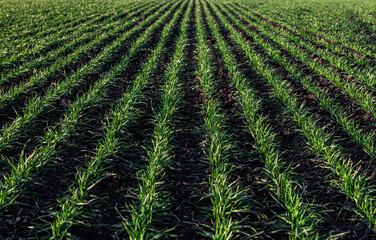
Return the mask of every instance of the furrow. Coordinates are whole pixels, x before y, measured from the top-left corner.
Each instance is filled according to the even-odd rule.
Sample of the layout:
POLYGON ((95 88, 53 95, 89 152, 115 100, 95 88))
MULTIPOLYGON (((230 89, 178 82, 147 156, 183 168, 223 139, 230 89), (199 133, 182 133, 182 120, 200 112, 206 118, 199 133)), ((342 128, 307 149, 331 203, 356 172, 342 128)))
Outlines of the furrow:
MULTIPOLYGON (((229 71, 232 80, 235 85, 246 120, 249 125, 248 129, 255 139, 255 143, 256 147, 263 157, 265 162, 265 170, 270 180, 269 186, 270 190, 274 193, 276 198, 285 209, 287 213, 280 219, 290 226, 289 236, 294 239, 312 239, 317 237, 315 226, 319 221, 318 214, 314 212, 307 203, 304 203, 303 195, 298 183, 294 181, 290 175, 292 174, 291 169, 282 162, 273 130, 269 125, 266 118, 258 114, 259 109, 260 99, 257 99, 253 90, 247 86, 247 81, 245 77, 239 70, 236 63, 236 59, 233 56, 216 23, 206 4, 204 7, 212 31, 215 37, 224 61, 229 71)), ((226 23, 222 22, 227 27, 226 23)))
MULTIPOLYGON (((59 142, 65 139, 75 131, 75 127, 79 122, 85 108, 89 107, 96 102, 101 102, 109 93, 105 90, 116 82, 116 77, 124 68, 140 49, 147 41, 157 28, 161 26, 176 8, 180 4, 177 2, 172 6, 162 15, 136 41, 131 47, 128 52, 128 56, 122 59, 121 63, 112 71, 100 78, 92 88, 84 95, 78 98, 70 107, 70 111, 60 121, 56 126, 47 130, 45 135, 41 140, 41 145, 37 147, 29 156, 21 156, 18 163, 14 164, 10 173, 3 175, 4 179, 1 184, 0 197, 0 208, 3 210, 8 206, 13 203, 16 198, 22 193, 22 188, 43 165, 47 164, 51 157, 56 153, 59 142)), ((162 13, 165 8, 163 8, 157 13, 162 13)))
MULTIPOLYGON (((140 180, 135 201, 126 205, 130 212, 129 218, 123 217, 123 229, 127 232, 129 239, 150 239, 154 237, 160 237, 168 235, 163 223, 159 224, 155 222, 167 211, 166 200, 163 183, 163 177, 165 170, 171 163, 171 141, 174 136, 174 117, 179 107, 181 96, 181 89, 179 85, 181 80, 180 75, 183 66, 189 16, 192 7, 193 1, 189 1, 188 7, 185 11, 183 20, 179 27, 179 35, 172 60, 168 66, 164 77, 165 83, 161 90, 162 94, 161 98, 162 105, 157 111, 155 115, 154 131, 152 135, 152 146, 148 149, 146 165, 138 174, 140 180)), ((163 42, 168 33, 171 32, 174 27, 175 22, 171 22, 164 30, 162 36, 161 45, 158 46, 146 68, 151 68, 163 48, 163 42)), ((175 19, 183 12, 176 12, 175 19)))
MULTIPOLYGON (((17 133, 23 128, 33 121, 39 115, 48 108, 52 106, 53 102, 59 99, 62 95, 67 95, 84 83, 85 79, 107 66, 108 68, 108 64, 122 48, 123 44, 130 40, 130 37, 136 33, 141 31, 149 24, 156 19, 158 14, 169 6, 168 3, 158 11, 150 16, 144 21, 124 34, 112 44, 108 46, 95 58, 85 65, 80 68, 80 70, 69 76, 60 83, 47 90, 46 94, 42 97, 38 97, 34 98, 28 102, 23 110, 23 115, 18 117, 12 122, 4 126, 0 140, 0 150, 11 146, 12 142, 17 138, 17 133)), ((155 28, 148 27, 150 28, 145 32, 141 38, 151 33, 151 29, 155 30, 155 28)), ((28 82, 23 86, 28 87, 33 83, 28 82)), ((85 54, 87 48, 83 47, 81 51, 85 54)), ((15 94, 26 90, 18 88, 18 90, 15 94)), ((42 83, 36 79, 34 85, 42 83)), ((139 17, 146 16, 149 12, 146 12, 139 17)), ((150 8, 151 13, 155 8, 150 8)), ((128 52, 131 54, 136 54, 133 52, 128 52)))
POLYGON ((285 106, 286 113, 300 128, 306 139, 306 144, 315 154, 323 159, 323 163, 332 171, 335 177, 332 182, 337 186, 338 190, 344 194, 353 201, 357 208, 352 210, 361 217, 370 228, 374 228, 376 221, 375 215, 376 211, 376 206, 371 193, 375 191, 370 187, 369 181, 369 177, 367 177, 361 172, 360 168, 355 165, 347 158, 343 156, 341 148, 330 140, 331 134, 327 135, 323 129, 317 126, 310 113, 293 93, 291 89, 285 81, 272 69, 265 64, 262 57, 251 49, 242 35, 218 12, 218 15, 224 25, 230 32, 232 37, 243 50, 247 56, 250 62, 260 74, 262 74, 268 83, 273 86, 276 95, 285 106))

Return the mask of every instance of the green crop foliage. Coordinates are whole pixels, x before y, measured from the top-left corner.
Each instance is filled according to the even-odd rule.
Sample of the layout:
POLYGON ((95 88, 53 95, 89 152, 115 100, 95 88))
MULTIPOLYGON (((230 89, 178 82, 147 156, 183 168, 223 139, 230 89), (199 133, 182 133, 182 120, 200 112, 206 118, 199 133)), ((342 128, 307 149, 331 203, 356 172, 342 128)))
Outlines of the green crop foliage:
POLYGON ((100 0, 0 0, 0 239, 216 239, 376 239, 376 5, 374 0, 161 0, 100 0))

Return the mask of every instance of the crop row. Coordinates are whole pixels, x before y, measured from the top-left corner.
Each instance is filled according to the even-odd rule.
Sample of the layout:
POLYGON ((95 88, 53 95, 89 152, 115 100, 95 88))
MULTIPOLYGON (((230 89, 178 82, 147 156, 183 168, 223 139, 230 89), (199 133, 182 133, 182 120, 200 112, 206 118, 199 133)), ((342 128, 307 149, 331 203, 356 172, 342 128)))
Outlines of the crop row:
POLYGON ((249 44, 248 45, 243 36, 224 18, 220 11, 216 10, 222 22, 230 32, 235 41, 241 46, 250 62, 260 74, 264 76, 268 83, 273 86, 276 96, 285 106, 286 114, 294 120, 301 129, 302 133, 306 138, 307 144, 316 154, 324 159, 324 162, 333 172, 337 176, 338 180, 334 180, 339 190, 345 194, 354 201, 360 211, 354 211, 362 216, 369 225, 375 225, 374 212, 375 214, 375 205, 371 194, 373 190, 368 187, 367 177, 362 174, 359 168, 352 163, 346 157, 342 157, 341 148, 334 143, 330 144, 330 139, 328 135, 317 126, 310 113, 299 101, 297 97, 293 95, 292 90, 275 70, 271 69, 267 65, 263 64, 263 59, 254 52, 249 44))
MULTIPOLYGON (((19 191, 21 191, 23 184, 30 179, 31 174, 42 166, 47 163, 51 156, 55 153, 55 149, 58 142, 69 136, 75 128, 84 109, 89 107, 96 102, 102 101, 107 94, 105 90, 116 81, 116 77, 124 68, 139 50, 147 41, 150 36, 164 21, 168 16, 168 14, 175 8, 170 8, 168 12, 167 12, 160 18, 141 36, 136 41, 129 50, 128 56, 122 59, 121 63, 112 70, 98 79, 94 86, 90 88, 88 92, 78 98, 75 102, 71 104, 69 114, 67 114, 57 126, 49 129, 41 141, 44 144, 38 147, 27 157, 21 156, 17 164, 13 166, 11 172, 4 176, 4 184, 2 184, 1 197, 1 207, 4 208, 13 202, 19 191)), ((119 43, 113 45, 107 48, 113 51, 122 43, 119 40, 119 43)), ((67 84, 66 88, 72 88, 72 84, 67 84)), ((108 51, 108 53, 102 57, 106 57, 112 52, 108 51)), ((34 117, 33 112, 30 112, 29 116, 34 117)), ((162 12, 165 8, 161 8, 158 12, 162 12)), ((127 35, 126 33, 120 40, 124 39, 127 35)), ((41 108, 31 108, 37 111, 41 108)), ((153 15, 149 18, 153 19, 153 15)))

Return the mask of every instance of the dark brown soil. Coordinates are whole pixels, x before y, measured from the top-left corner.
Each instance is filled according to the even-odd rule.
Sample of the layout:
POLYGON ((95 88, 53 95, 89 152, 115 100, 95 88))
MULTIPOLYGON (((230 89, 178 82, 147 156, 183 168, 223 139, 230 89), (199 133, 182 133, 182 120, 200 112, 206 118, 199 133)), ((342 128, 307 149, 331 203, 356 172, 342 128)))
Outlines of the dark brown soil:
MULTIPOLYGON (((78 64, 70 65, 65 68, 55 72, 49 76, 46 82, 37 86, 36 88, 21 94, 13 101, 4 103, 0 108, 0 122, 4 127, 4 124, 13 120, 18 115, 22 115, 22 111, 25 105, 30 100, 36 97, 43 97, 47 90, 53 86, 62 82, 67 77, 68 77, 97 56, 104 48, 118 39, 123 33, 139 24, 141 22, 135 22, 128 27, 128 28, 113 36, 106 42, 98 46, 83 57, 79 59, 78 64)), ((79 86, 74 87, 72 93, 68 96, 63 96, 53 105, 48 109, 58 109, 62 107, 61 105, 65 105, 76 98, 78 94, 86 91, 89 87, 95 83, 96 79, 103 75, 120 61, 122 56, 127 53, 127 51, 130 45, 146 28, 141 31, 135 32, 134 34, 129 36, 128 40, 113 58, 108 59, 106 63, 100 68, 98 68, 93 72, 85 76, 84 83, 79 86)), ((26 81, 31 75, 32 70, 30 70, 26 79, 19 77, 13 81, 7 82, 3 89, 10 89, 21 81, 26 81)), ((149 15, 153 13, 152 11, 149 15)))
MULTIPOLYGON (((182 94, 176 114, 173 118, 174 132, 171 144, 171 159, 164 171, 160 197, 167 200, 165 207, 156 211, 147 231, 169 230, 165 239, 208 239, 202 234, 212 226, 211 211, 212 206, 208 181, 211 174, 211 169, 204 153, 206 149, 203 110, 207 101, 196 74, 198 69, 195 10, 207 3, 201 0, 198 6, 194 3, 190 16, 186 54, 183 71, 179 73, 182 94)), ((54 220, 52 213, 60 210, 59 200, 69 195, 68 189, 75 183, 77 170, 85 168, 85 164, 94 156, 98 143, 103 139, 103 125, 109 111, 123 94, 127 92, 158 42, 163 28, 171 19, 171 15, 164 25, 156 31, 145 46, 116 79, 116 84, 108 88, 109 96, 101 102, 85 110, 73 134, 58 145, 56 154, 26 184, 22 193, 13 204, 3 211, 0 226, 0 238, 15 239, 43 239, 51 236, 50 225, 54 220)), ((129 239, 122 225, 123 217, 129 219, 130 215, 129 203, 134 203, 140 181, 138 173, 148 164, 147 153, 151 144, 154 127, 154 117, 162 105, 161 94, 166 67, 171 60, 182 19, 181 15, 163 52, 159 57, 157 70, 152 74, 144 92, 144 101, 136 106, 139 111, 133 117, 130 125, 121 131, 119 152, 105 160, 96 180, 100 180, 88 193, 87 198, 90 202, 76 218, 69 230, 71 237, 79 239, 129 239)), ((254 68, 241 48, 233 39, 218 16, 220 12, 232 23, 225 11, 216 12, 209 3, 209 10, 221 32, 250 88, 254 90, 257 98, 261 100, 259 112, 270 125, 281 154, 280 162, 283 170, 289 167, 292 171, 292 179, 302 185, 304 203, 313 203, 313 209, 322 216, 323 222, 316 227, 320 236, 345 233, 340 239, 376 239, 374 235, 354 212, 356 206, 331 183, 335 177, 320 158, 310 149, 300 129, 286 111, 286 107, 277 98, 272 87, 254 68)), ((263 159, 255 147, 255 140, 248 130, 235 85, 231 81, 231 77, 208 24, 208 16, 202 12, 214 68, 215 90, 213 94, 226 121, 224 127, 233 146, 227 160, 231 169, 229 182, 237 182, 240 189, 246 189, 242 196, 242 204, 246 210, 232 216, 232 221, 239 221, 242 229, 238 237, 242 239, 289 239, 290 226, 281 219, 287 212, 273 194, 263 159)), ((318 99, 278 63, 244 31, 235 27, 244 37, 253 50, 265 58, 267 64, 288 83, 293 92, 324 132, 333 135, 329 144, 336 143, 351 161, 359 165, 372 184, 376 184, 375 161, 361 147, 351 140, 342 127, 334 123, 329 113, 323 109, 318 99)), ((11 147, 3 150, 0 154, 16 160, 22 153, 27 156, 41 144, 40 139, 47 127, 56 125, 67 112, 73 102, 95 84, 97 79, 110 70, 126 55, 130 45, 144 30, 132 35, 130 41, 101 68, 85 77, 85 83, 73 90, 72 94, 63 96, 25 128, 11 147)), ((257 18, 294 36, 303 37, 290 28, 253 12, 254 17, 240 17, 240 8, 247 9, 235 2, 236 10, 231 10, 228 4, 212 3, 226 9, 246 26, 267 41, 298 68, 306 76, 311 76, 316 85, 325 91, 367 132, 376 132, 375 119, 368 113, 360 109, 357 103, 331 82, 316 73, 264 34, 253 24, 257 18)), ((68 67, 65 73, 57 73, 44 85, 0 109, 0 126, 12 121, 22 110, 25 103, 34 96, 43 96, 48 88, 73 73, 103 50, 104 45, 92 51, 77 65, 68 67)), ((303 48, 299 50, 309 53, 312 59, 337 73, 351 83, 361 86, 355 79, 342 73, 317 55, 303 48)), ((372 25, 355 16, 351 19, 361 33, 374 34, 372 25)), ((34 74, 31 70, 3 88, 15 86, 18 82, 26 80, 34 74)), ((4 160, 0 170, 4 174, 11 170, 4 160)), ((42 55, 60 46, 50 46, 42 55)), ((355 51, 346 48, 346 53, 356 55, 355 51)), ((319 48, 320 44, 306 40, 319 48)), ((123 18, 125 14, 119 14, 118 18, 123 18)), ((370 61, 374 61, 369 56, 365 56, 370 61)), ((325 39, 318 34, 316 38, 325 39)), ((141 22, 134 22, 133 27, 141 22)))
MULTIPOLYGON (((323 205, 330 203, 324 211, 328 211, 327 219, 331 219, 330 222, 337 225, 337 231, 342 232, 348 231, 352 233, 345 236, 351 239, 358 235, 363 235, 367 233, 367 229, 363 226, 363 228, 358 227, 360 221, 353 221, 352 224, 345 223, 351 219, 355 218, 355 214, 349 210, 345 211, 341 205, 332 204, 335 203, 343 203, 350 204, 343 195, 336 193, 335 189, 324 187, 329 185, 328 181, 323 181, 322 176, 326 176, 329 174, 327 170, 317 168, 317 171, 312 172, 312 167, 318 167, 317 162, 311 160, 315 157, 307 151, 307 154, 302 153, 300 144, 305 140, 294 128, 296 128, 289 118, 284 117, 280 119, 286 123, 278 123, 277 119, 282 117, 277 115, 277 118, 271 117, 271 119, 275 119, 272 124, 277 129, 283 129, 278 135, 281 140, 281 148, 288 151, 283 155, 288 159, 299 159, 298 165, 294 168, 294 172, 298 173, 300 177, 309 187, 307 190, 309 198, 314 198, 316 204, 323 205), (346 222, 340 221, 337 220, 346 218, 346 222), (288 126, 284 128, 283 125, 288 126)), ((361 161, 369 165, 369 156, 360 148, 350 141, 347 135, 340 129, 336 128, 335 124, 331 123, 328 113, 320 109, 318 103, 318 99, 309 94, 297 83, 275 62, 272 68, 277 68, 279 73, 283 74, 289 82, 296 93, 303 98, 307 107, 311 108, 313 113, 320 111, 325 113, 314 117, 318 120, 319 126, 326 126, 331 130, 335 130, 335 136, 341 139, 347 139, 340 143, 351 156, 354 162, 361 161)), ((281 107, 276 104, 274 108, 268 112, 272 112, 272 117, 281 107)), ((240 62, 246 62, 246 59, 238 53, 237 57, 240 62)), ((238 29, 251 43, 253 39, 245 33, 238 29)), ((325 222, 319 232, 327 233, 325 222)), ((231 35, 222 28, 225 37, 231 35)), ((227 42, 234 47, 232 40, 227 38, 227 42)), ((267 100, 268 106, 273 106, 272 101, 267 100)), ((266 87, 257 86, 256 89, 262 89, 266 87)), ((265 99, 264 95, 261 99, 265 99)))
MULTIPOLYGON (((59 210, 56 199, 60 199, 68 194, 68 187, 75 181, 76 168, 85 167, 84 163, 94 155, 97 143, 101 140, 103 120, 111 107, 121 95, 127 91, 130 83, 134 79, 153 48, 157 45, 163 25, 150 40, 148 47, 141 51, 125 71, 124 75, 118 76, 119 84, 112 87, 110 97, 100 105, 91 108, 83 113, 83 124, 77 125, 77 131, 65 142, 57 147, 59 154, 40 170, 31 183, 27 185, 25 193, 17 199, 17 203, 8 208, 4 213, 5 220, 0 228, 0 235, 10 237, 14 236, 30 238, 34 236, 42 237, 49 235, 49 227, 46 223, 53 221, 51 213, 59 210)), ((123 139, 124 145, 114 159, 109 159, 105 164, 100 183, 89 193, 94 200, 84 212, 88 212, 93 221, 88 221, 86 216, 86 225, 78 227, 72 226, 71 234, 87 239, 109 239, 116 231, 116 223, 120 222, 120 216, 114 207, 124 208, 124 204, 128 198, 127 192, 130 186, 137 187, 136 172, 136 167, 139 163, 135 160, 136 156, 146 156, 143 147, 145 139, 150 139, 152 128, 151 117, 153 113, 150 103, 138 106, 142 115, 135 118, 134 125, 128 129, 129 134, 125 134, 123 139), (96 216, 100 209, 100 217, 96 216), (113 188, 113 192, 107 191, 113 188), (131 144, 132 148, 126 147, 131 144)), ((158 82, 145 89, 146 99, 153 99, 153 103, 158 102, 155 95, 158 82)), ((164 68, 160 68, 155 75, 155 79, 160 79, 164 68)), ((164 52, 165 56, 161 56, 161 63, 166 60, 167 52, 164 52)), ((65 99, 61 104, 69 104, 70 100, 65 99)), ((174 33, 168 43, 173 41, 174 33)), ((51 116, 46 118, 52 120, 51 116)))

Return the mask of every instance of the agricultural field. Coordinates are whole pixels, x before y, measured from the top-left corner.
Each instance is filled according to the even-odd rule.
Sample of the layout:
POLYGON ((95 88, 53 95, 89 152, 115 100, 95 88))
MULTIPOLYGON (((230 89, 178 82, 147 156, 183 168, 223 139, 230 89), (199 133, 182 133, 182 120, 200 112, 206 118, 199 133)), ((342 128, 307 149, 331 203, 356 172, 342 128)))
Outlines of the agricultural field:
POLYGON ((0 172, 0 239, 246 239, 376 239, 376 2, 369 0, 228 0, 148 0, 58 1, 42 0, 0 0, 0 172))

